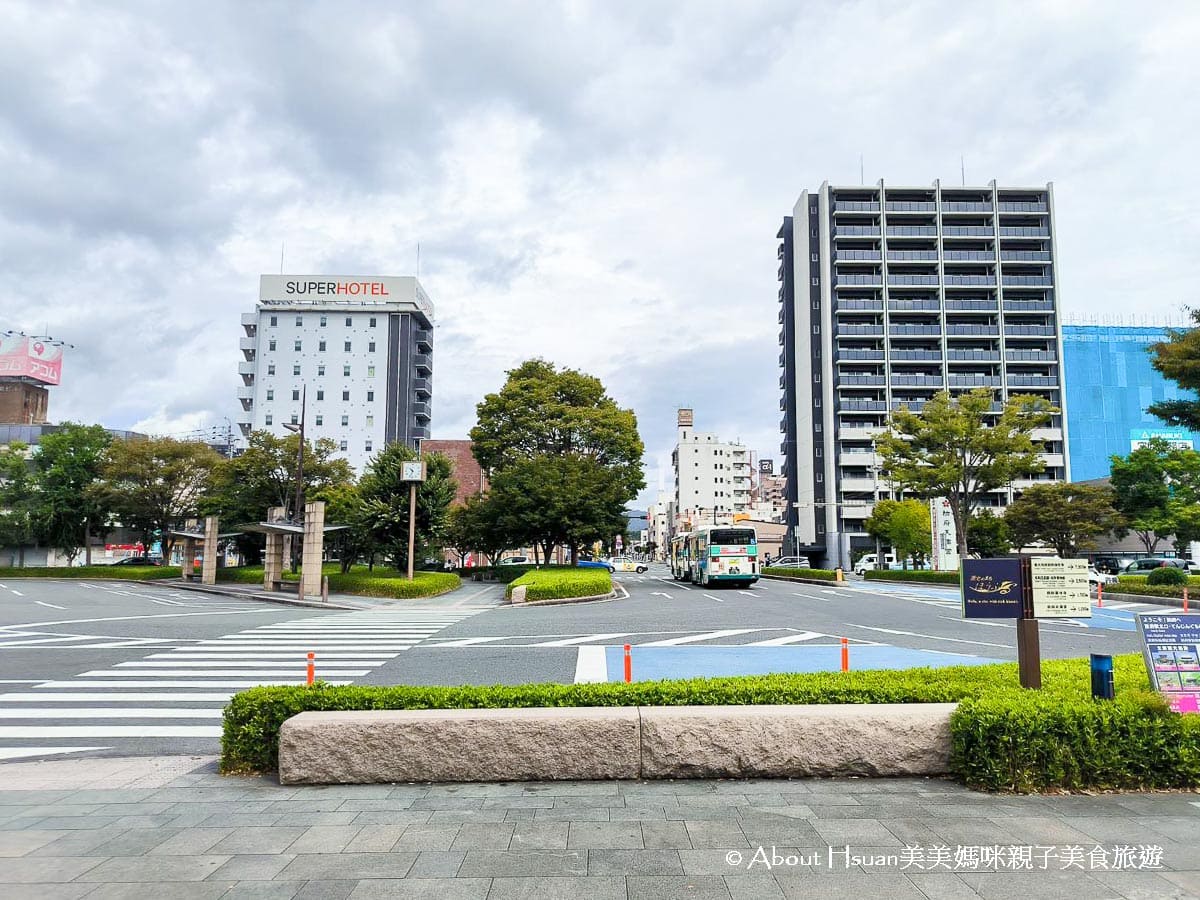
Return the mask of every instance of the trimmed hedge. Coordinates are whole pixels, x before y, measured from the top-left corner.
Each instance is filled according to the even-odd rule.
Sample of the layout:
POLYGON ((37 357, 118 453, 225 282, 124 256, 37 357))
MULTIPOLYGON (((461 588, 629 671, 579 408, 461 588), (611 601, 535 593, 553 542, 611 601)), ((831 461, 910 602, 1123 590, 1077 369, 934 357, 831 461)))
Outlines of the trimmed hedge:
MULTIPOLYGON (((407 599, 436 596, 458 588, 461 584, 460 578, 452 572, 439 572, 417 571, 411 583, 404 572, 377 566, 373 571, 362 565, 355 565, 349 573, 341 573, 339 563, 327 563, 323 565, 323 574, 329 577, 330 592, 382 598, 407 599)), ((263 580, 263 566, 245 566, 218 569, 218 581, 261 585, 263 580)), ((300 575, 285 570, 282 576, 284 581, 297 581, 300 575)))
POLYGON ((921 582, 925 583, 944 584, 956 586, 960 585, 960 577, 959 572, 922 570, 878 570, 868 569, 864 576, 866 580, 895 581, 921 582))
POLYGON ((1177 586, 1181 587, 1189 584, 1189 577, 1183 570, 1172 566, 1167 566, 1153 570, 1147 575, 1146 582, 1147 586, 1177 586))
POLYGON ((831 570, 785 567, 769 566, 763 568, 761 574, 768 576, 791 578, 803 578, 832 581, 836 581, 836 572, 831 570))
POLYGON ((771 704, 959 702, 951 720, 952 772, 972 788, 1009 791, 1174 788, 1200 786, 1200 717, 1171 714, 1162 698, 1150 692, 1141 655, 1129 654, 1114 658, 1117 699, 1111 702, 1091 700, 1088 662, 1082 659, 1043 661, 1043 691, 1028 691, 1018 688, 1016 663, 893 671, 831 672, 649 682, 438 687, 312 686, 259 687, 237 694, 225 709, 221 767, 223 772, 257 772, 277 769, 279 729, 284 721, 299 712, 313 710, 414 709, 771 704))
POLYGON ((613 591, 610 573, 606 569, 565 567, 530 571, 509 583, 505 596, 511 598, 515 587, 526 586, 526 601, 602 596, 613 591))
POLYGON ((9 579, 22 578, 105 579, 130 580, 136 581, 181 578, 182 571, 180 567, 166 566, 129 566, 94 565, 74 567, 0 567, 0 577, 9 579))

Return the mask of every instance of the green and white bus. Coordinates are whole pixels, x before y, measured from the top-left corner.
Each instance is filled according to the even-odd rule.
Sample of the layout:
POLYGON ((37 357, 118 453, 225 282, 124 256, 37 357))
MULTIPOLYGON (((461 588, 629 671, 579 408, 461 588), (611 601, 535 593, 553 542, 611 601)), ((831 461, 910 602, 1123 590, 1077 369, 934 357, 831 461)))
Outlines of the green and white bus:
POLYGON ((675 581, 691 581, 691 571, 688 540, 690 533, 684 532, 675 535, 671 538, 669 546, 669 562, 672 576, 675 581))
POLYGON ((687 560, 690 578, 686 579, 703 586, 726 583, 743 587, 749 586, 759 579, 756 530, 751 527, 725 526, 712 526, 694 530, 687 535, 687 560))

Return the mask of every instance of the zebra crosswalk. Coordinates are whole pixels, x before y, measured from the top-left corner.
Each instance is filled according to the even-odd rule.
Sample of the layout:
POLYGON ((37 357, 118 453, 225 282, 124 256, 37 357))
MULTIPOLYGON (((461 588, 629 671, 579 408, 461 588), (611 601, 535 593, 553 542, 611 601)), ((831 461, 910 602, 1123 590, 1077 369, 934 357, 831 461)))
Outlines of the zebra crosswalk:
POLYGON ((0 693, 0 759, 27 757, 37 747, 58 752, 109 750, 115 743, 152 739, 203 740, 210 753, 221 732, 220 718, 226 702, 237 691, 265 684, 303 684, 307 676, 307 653, 313 652, 316 678, 331 684, 349 684, 442 630, 480 612, 484 607, 454 607, 434 610, 367 610, 269 624, 168 649, 148 645, 149 655, 63 679, 23 685, 23 690, 0 693))
MULTIPOLYGON (((708 646, 757 646, 776 647, 796 644, 817 645, 840 645, 841 636, 826 633, 787 627, 750 627, 707 631, 640 631, 563 635, 521 635, 429 640, 422 645, 422 650, 456 648, 503 647, 545 648, 569 648, 628 644, 632 646, 663 647, 701 645, 708 646)), ((854 643, 869 644, 873 641, 852 639, 854 643)))

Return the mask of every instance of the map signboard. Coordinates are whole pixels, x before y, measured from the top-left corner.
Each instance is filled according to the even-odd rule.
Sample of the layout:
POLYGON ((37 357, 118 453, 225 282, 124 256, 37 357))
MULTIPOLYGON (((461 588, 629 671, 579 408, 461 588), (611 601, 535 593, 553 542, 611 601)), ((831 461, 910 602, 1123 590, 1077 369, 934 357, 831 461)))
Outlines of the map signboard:
POLYGON ((1143 640, 1144 656, 1152 687, 1165 695, 1176 712, 1200 713, 1200 615, 1184 613, 1141 613, 1136 616, 1138 631, 1143 640))
POLYGON ((1033 618, 1091 618, 1091 602, 1087 560, 1060 559, 1053 557, 1035 557, 1030 560, 1030 580, 1033 618))
POLYGON ((963 562, 962 573, 962 613, 964 618, 1020 618, 1022 614, 1022 599, 1020 559, 968 559, 963 562))

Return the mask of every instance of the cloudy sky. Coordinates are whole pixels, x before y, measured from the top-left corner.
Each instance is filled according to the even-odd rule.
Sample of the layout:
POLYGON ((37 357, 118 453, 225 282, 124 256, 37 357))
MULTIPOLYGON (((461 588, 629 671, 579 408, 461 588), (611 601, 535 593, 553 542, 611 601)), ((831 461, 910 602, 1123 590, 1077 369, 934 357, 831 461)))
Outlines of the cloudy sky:
POLYGON ((412 274, 421 244, 421 278, 436 305, 434 437, 465 437, 477 402, 519 360, 537 355, 599 375, 621 403, 635 408, 647 446, 649 492, 668 482, 675 406, 695 406, 697 424, 774 457, 778 450, 776 232, 802 188, 859 181, 860 153, 868 182, 958 182, 963 158, 969 183, 1055 184, 1062 302, 1069 314, 1165 317, 1196 301, 1197 189, 1192 177, 1200 132, 1200 5, 1188 3, 1020 2, 579 2, 79 3, 0 0, 0 324, 71 341, 50 416, 170 434, 235 418, 240 313, 253 309, 260 272, 296 273, 412 274))

